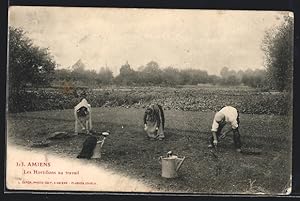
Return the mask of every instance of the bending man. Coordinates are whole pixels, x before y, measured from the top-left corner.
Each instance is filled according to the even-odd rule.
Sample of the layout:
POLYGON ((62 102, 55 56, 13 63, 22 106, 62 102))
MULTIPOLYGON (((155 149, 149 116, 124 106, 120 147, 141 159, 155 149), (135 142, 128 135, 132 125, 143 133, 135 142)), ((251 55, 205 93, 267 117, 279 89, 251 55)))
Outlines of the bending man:
POLYGON ((215 114, 213 122, 211 132, 212 130, 212 135, 210 139, 210 142, 209 147, 211 148, 215 146, 217 146, 219 137, 220 137, 222 129, 226 124, 230 124, 233 132, 233 139, 236 150, 236 151, 241 152, 241 143, 239 131, 239 114, 236 108, 235 108, 231 106, 228 106, 224 107, 219 111, 215 114))

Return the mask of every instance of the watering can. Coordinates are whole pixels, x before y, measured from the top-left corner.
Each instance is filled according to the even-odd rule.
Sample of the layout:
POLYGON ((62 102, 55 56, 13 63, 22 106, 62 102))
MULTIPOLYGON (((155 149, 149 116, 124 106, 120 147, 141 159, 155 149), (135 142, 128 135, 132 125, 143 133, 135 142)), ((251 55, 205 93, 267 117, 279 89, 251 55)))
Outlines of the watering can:
POLYGON ((172 153, 173 152, 169 151, 166 157, 164 157, 160 156, 159 160, 161 165, 162 165, 162 169, 161 176, 165 178, 174 178, 178 177, 178 172, 182 165, 186 157, 180 158, 172 153))
POLYGON ((109 132, 102 132, 103 139, 98 141, 97 142, 96 147, 95 145, 93 156, 91 157, 92 159, 101 158, 101 150, 106 138, 109 134, 109 132))

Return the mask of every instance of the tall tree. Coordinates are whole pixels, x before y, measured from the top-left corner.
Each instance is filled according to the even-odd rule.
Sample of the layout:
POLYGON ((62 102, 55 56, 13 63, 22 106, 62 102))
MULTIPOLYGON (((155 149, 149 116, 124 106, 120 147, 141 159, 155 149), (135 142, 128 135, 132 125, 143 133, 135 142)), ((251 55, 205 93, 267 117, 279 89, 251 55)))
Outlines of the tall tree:
POLYGON ((8 70, 9 74, 8 81, 9 79, 9 90, 10 94, 18 94, 28 84, 39 86, 44 85, 49 85, 53 77, 54 71, 56 64, 53 60, 47 48, 41 48, 33 44, 32 40, 27 37, 24 31, 20 28, 9 27, 9 66, 8 70))
POLYGON ((103 68, 105 67, 101 67, 101 68, 97 76, 98 82, 99 83, 104 84, 108 85, 106 84, 111 84, 113 79, 113 74, 111 70, 107 67, 103 68))
POLYGON ((163 81, 165 84, 170 85, 177 85, 181 83, 181 79, 179 70, 175 68, 171 67, 168 67, 163 70, 163 74, 162 74, 164 78, 163 81))
POLYGON ((125 64, 121 66, 120 70, 120 74, 115 78, 115 82, 118 84, 131 85, 135 83, 136 83, 137 79, 137 75, 135 71, 131 68, 128 62, 125 63, 125 64))
POLYGON ((292 84, 293 62, 293 48, 294 26, 294 18, 288 15, 286 15, 282 24, 276 28, 270 30, 266 32, 262 47, 263 51, 265 52, 266 62, 265 64, 267 71, 268 78, 271 88, 276 89, 280 91, 287 90, 291 90, 292 84))
POLYGON ((142 72, 143 77, 146 83, 151 84, 161 84, 162 82, 162 73, 163 73, 161 69, 160 68, 158 63, 154 61, 150 61, 149 64, 148 62, 142 72))

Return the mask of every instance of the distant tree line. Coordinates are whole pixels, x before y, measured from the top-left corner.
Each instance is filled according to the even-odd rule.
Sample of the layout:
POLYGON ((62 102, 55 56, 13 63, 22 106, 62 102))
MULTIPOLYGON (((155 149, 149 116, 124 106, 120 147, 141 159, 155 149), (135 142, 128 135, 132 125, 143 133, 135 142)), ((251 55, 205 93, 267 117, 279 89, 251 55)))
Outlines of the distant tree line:
POLYGON ((239 70, 240 71, 231 70, 227 67, 223 68, 220 73, 220 76, 214 75, 209 75, 207 71, 196 69, 184 69, 180 70, 176 68, 172 67, 161 68, 157 62, 151 61, 144 66, 140 66, 137 71, 133 69, 128 62, 121 66, 119 74, 114 77, 112 71, 107 67, 102 67, 99 72, 92 70, 86 70, 85 66, 81 60, 78 60, 74 65, 69 68, 69 70, 63 69, 59 69, 55 70, 54 83, 59 85, 66 81, 70 81, 74 84, 81 85, 98 86, 116 84, 114 85, 137 86, 153 86, 157 85, 162 86, 189 85, 206 84, 234 86, 235 85, 244 85, 252 87, 264 87, 265 85, 266 70, 255 70, 249 69, 245 71, 239 70))
POLYGON ((164 68, 160 67, 157 62, 151 61, 144 66, 140 66, 137 70, 133 69, 128 62, 120 67, 120 73, 114 77, 112 71, 107 67, 101 67, 99 71, 91 70, 87 70, 81 59, 71 67, 64 69, 57 68, 57 65, 47 48, 42 48, 34 45, 32 41, 21 28, 9 27, 9 59, 8 80, 9 98, 16 102, 21 99, 18 98, 27 86, 35 87, 55 85, 62 85, 67 82, 71 83, 77 86, 98 86, 115 84, 132 86, 153 85, 167 86, 182 85, 212 84, 229 85, 245 85, 253 87, 264 87, 274 89, 280 91, 288 91, 292 89, 293 59, 293 38, 294 22, 293 17, 287 15, 281 25, 266 32, 264 40, 262 44, 262 48, 265 53, 265 69, 261 70, 252 70, 238 71, 232 70, 224 66, 219 75, 209 75, 206 71, 193 68, 180 70, 171 66, 164 68))
POLYGON ((56 69, 54 75, 54 79, 52 83, 52 84, 61 85, 66 82, 70 82, 74 84, 75 85, 91 86, 104 85, 109 85, 113 83, 113 74, 111 70, 106 67, 101 67, 99 72, 98 73, 94 70, 88 70, 85 68, 85 64, 79 59, 74 65, 67 69, 56 69))

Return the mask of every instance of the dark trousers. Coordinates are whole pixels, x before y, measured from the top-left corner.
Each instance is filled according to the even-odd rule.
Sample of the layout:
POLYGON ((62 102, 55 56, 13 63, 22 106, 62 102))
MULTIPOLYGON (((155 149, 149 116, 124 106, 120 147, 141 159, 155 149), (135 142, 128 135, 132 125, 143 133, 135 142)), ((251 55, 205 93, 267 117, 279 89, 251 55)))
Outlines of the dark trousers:
MULTIPOLYGON (((238 112, 237 122, 238 124, 238 128, 234 129, 233 132, 233 137, 234 145, 236 149, 240 149, 241 147, 241 143, 239 129, 240 125, 239 114, 238 112)), ((222 129, 223 129, 226 124, 227 123, 222 123, 221 125, 220 123, 218 129, 216 133, 218 139, 218 141, 221 134, 222 129)), ((213 141, 214 139, 212 135, 210 139, 210 144, 213 145, 213 141)))

